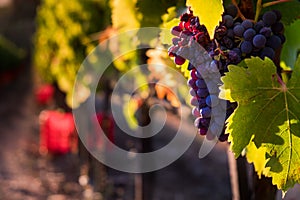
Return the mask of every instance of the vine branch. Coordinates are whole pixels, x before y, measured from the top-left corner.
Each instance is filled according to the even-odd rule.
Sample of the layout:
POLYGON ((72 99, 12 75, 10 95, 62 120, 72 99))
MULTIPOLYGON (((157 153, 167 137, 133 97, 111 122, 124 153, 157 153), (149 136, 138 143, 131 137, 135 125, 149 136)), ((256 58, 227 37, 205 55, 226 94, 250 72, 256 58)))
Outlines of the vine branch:
POLYGON ((257 22, 262 8, 262 0, 258 0, 257 2, 256 9, 255 17, 254 21, 257 22))
POLYGON ((238 12, 238 16, 243 20, 247 19, 245 17, 240 10, 238 6, 238 4, 236 0, 232 0, 232 4, 236 7, 238 12))
POLYGON ((262 7, 265 8, 266 7, 275 5, 281 3, 287 2, 291 2, 293 0, 276 0, 278 1, 268 2, 263 4, 262 7))

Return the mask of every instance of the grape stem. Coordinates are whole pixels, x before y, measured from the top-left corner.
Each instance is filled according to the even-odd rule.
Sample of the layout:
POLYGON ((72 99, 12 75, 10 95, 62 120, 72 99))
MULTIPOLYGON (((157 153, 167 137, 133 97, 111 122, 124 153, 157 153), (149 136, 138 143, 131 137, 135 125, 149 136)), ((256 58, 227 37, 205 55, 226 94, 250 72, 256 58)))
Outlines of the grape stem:
POLYGON ((266 7, 275 5, 280 3, 289 2, 293 0, 276 0, 278 1, 268 2, 263 4, 262 7, 265 8, 266 7))
POLYGON ((262 4, 262 0, 258 0, 257 3, 255 16, 255 20, 253 21, 257 22, 261 11, 262 9, 263 8, 264 8, 275 5, 280 3, 289 2, 293 0, 280 0, 269 2, 262 4))
POLYGON ((232 4, 236 7, 238 12, 238 16, 243 20, 247 19, 245 17, 240 10, 238 6, 238 4, 236 0, 232 0, 232 4))
POLYGON ((258 0, 257 2, 256 9, 255 17, 254 21, 257 22, 262 8, 262 0, 258 0))
POLYGON ((281 92, 286 92, 288 90, 286 85, 279 75, 277 73, 276 76, 277 74, 277 79, 278 83, 282 86, 281 90, 283 91, 281 92))

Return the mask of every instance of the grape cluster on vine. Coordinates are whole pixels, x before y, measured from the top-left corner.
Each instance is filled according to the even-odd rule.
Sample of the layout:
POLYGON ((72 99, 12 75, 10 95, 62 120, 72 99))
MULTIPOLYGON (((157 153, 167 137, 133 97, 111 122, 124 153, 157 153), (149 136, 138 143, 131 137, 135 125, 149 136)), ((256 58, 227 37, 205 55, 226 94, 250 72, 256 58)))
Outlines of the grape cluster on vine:
MULTIPOLYGON (((283 34, 284 28, 283 24, 280 22, 281 18, 280 12, 275 10, 264 13, 258 22, 248 19, 243 20, 239 17, 237 8, 233 4, 226 7, 220 24, 216 29, 214 39, 211 40, 205 26, 201 24, 199 18, 193 15, 193 13, 190 9, 180 17, 180 22, 177 26, 173 27, 171 32, 175 36, 172 40, 173 44, 169 50, 169 56, 174 58, 176 65, 183 65, 187 59, 175 53, 183 46, 189 45, 190 40, 194 40, 206 50, 212 59, 211 65, 216 66, 222 76, 228 69, 228 64, 237 64, 246 58, 253 56, 258 56, 263 59, 267 57, 273 60, 275 59, 275 53, 280 50, 281 46, 285 42, 285 38, 283 34)), ((201 75, 190 62, 188 68, 191 72, 191 76, 187 84, 191 88, 190 93, 192 97, 190 102, 194 107, 192 114, 196 117, 195 124, 201 135, 206 135, 211 121, 211 109, 219 103, 218 92, 214 93, 209 92, 207 84, 201 75)), ((236 104, 227 102, 226 118, 228 118, 234 111, 236 104)), ((228 136, 223 132, 218 139, 221 141, 226 141, 228 136)))

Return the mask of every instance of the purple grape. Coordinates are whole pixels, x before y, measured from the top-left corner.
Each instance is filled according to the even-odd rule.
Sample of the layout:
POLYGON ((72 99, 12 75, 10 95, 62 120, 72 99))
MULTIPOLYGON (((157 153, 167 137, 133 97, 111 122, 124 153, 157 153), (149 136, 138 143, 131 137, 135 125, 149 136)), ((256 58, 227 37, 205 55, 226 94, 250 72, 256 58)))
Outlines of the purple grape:
POLYGON ((283 31, 284 27, 283 23, 279 22, 277 22, 271 26, 272 31, 276 34, 281 33, 283 31))
POLYGON ((194 89, 192 88, 190 88, 189 92, 191 96, 194 96, 192 97, 196 96, 196 93, 194 89))
POLYGON ((199 128, 208 128, 210 123, 210 118, 201 118, 199 122, 199 128))
POLYGON ((230 50, 228 53, 228 59, 230 63, 237 64, 241 61, 241 52, 237 53, 236 51, 230 50))
POLYGON ((254 36, 253 40, 252 44, 253 42, 254 47, 259 48, 263 48, 265 46, 266 42, 266 37, 264 35, 260 34, 259 34, 255 36, 254 36))
POLYGON ((278 49, 281 45, 281 40, 278 36, 274 35, 273 35, 267 40, 266 45, 267 46, 268 46, 274 49, 274 50, 278 49))
POLYGON ((242 37, 245 30, 245 28, 241 25, 237 25, 235 26, 234 26, 233 30, 235 35, 239 37, 242 37))
POLYGON ((208 107, 205 107, 200 109, 200 113, 203 118, 210 118, 211 116, 211 111, 210 107, 206 106, 208 107))
POLYGON ((182 30, 180 26, 176 26, 172 28, 171 33, 175 36, 179 36, 182 30))
POLYGON ((272 32, 271 28, 267 27, 263 27, 259 32, 261 34, 265 36, 266 37, 270 37, 272 33, 272 32))
POLYGON ((232 38, 234 38, 234 34, 233 29, 228 29, 227 32, 227 37, 232 38))
POLYGON ((199 106, 197 107, 202 108, 208 106, 206 105, 206 101, 205 98, 200 98, 199 100, 198 98, 199 106))
POLYGON ((209 129, 205 128, 200 128, 199 131, 200 135, 206 135, 207 134, 207 130, 209 129))
POLYGON ((286 40, 285 36, 281 34, 277 36, 281 39, 281 44, 283 44, 286 40))
POLYGON ((199 97, 203 97, 203 98, 207 96, 209 93, 207 88, 203 88, 205 89, 199 89, 197 90, 197 94, 199 97))
POLYGON ((280 21, 282 17, 281 12, 278 10, 274 10, 272 11, 276 14, 277 20, 278 21, 280 21))
POLYGON ((232 51, 235 51, 233 52, 237 53, 237 55, 241 57, 242 53, 240 49, 241 48, 233 48, 232 51))
POLYGON ((235 5, 231 4, 230 3, 227 7, 226 5, 225 12, 225 13, 233 17, 234 19, 237 15, 238 11, 235 5))
POLYGON ((173 45, 177 45, 180 40, 181 39, 176 37, 171 39, 173 40, 172 41, 173 45))
POLYGON ((196 87, 195 86, 195 80, 193 79, 189 79, 187 83, 188 86, 192 88, 196 87))
POLYGON ((191 105, 195 106, 199 106, 198 98, 195 96, 193 97, 192 97, 190 101, 191 105))
POLYGON ((223 133, 219 136, 218 140, 219 138, 219 141, 224 142, 228 140, 228 136, 230 135, 223 133))
POLYGON ((266 47, 264 48, 263 48, 260 54, 260 58, 264 59, 262 58, 267 57, 271 59, 274 59, 275 53, 275 51, 270 47, 266 47))
POLYGON ((277 20, 277 16, 273 11, 269 11, 265 13, 264 13, 262 17, 262 19, 264 23, 266 26, 270 26, 274 24, 277 20))
POLYGON ((233 17, 229 15, 224 15, 223 18, 223 22, 227 28, 229 28, 233 26, 233 17))
POLYGON ((244 39, 248 41, 252 41, 253 37, 256 35, 256 31, 252 28, 250 28, 246 30, 243 35, 244 39))
POLYGON ((243 21, 241 25, 246 29, 251 28, 253 27, 253 23, 249 20, 247 19, 243 21))
POLYGON ((206 104, 210 107, 215 107, 219 102, 219 98, 215 95, 210 95, 206 97, 206 104))
POLYGON ((252 43, 248 41, 243 41, 241 44, 240 48, 242 53, 248 54, 251 53, 251 52, 253 48, 252 43))
POLYGON ((205 81, 202 79, 197 79, 199 80, 195 80, 197 81, 195 82, 197 87, 201 89, 207 88, 205 81))
POLYGON ((257 22, 254 26, 254 28, 258 33, 264 26, 264 25, 263 21, 261 21, 257 22))
POLYGON ((180 56, 175 56, 175 63, 178 65, 183 65, 185 63, 186 59, 185 59, 180 56))
POLYGON ((233 48, 234 44, 233 40, 226 36, 224 37, 223 37, 222 41, 226 48, 231 49, 233 48))
POLYGON ((196 117, 200 117, 201 115, 197 107, 194 107, 192 110, 192 115, 196 117))

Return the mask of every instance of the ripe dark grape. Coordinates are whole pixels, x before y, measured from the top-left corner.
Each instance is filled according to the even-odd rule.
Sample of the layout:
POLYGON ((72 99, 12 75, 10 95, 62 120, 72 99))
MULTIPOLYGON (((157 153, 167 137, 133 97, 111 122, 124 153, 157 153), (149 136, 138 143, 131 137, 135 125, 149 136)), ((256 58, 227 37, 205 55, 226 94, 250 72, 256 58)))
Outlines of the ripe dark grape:
POLYGON ((270 26, 274 24, 277 20, 277 16, 273 11, 269 11, 265 13, 264 13, 262 17, 262 19, 264 23, 266 26, 270 26))
POLYGON ((272 32, 271 28, 267 27, 263 27, 259 32, 261 34, 265 36, 266 37, 270 37, 272 33, 272 32))
POLYGON ((175 63, 178 65, 183 65, 185 63, 186 59, 185 59, 180 56, 175 56, 175 63))
POLYGON ((230 135, 223 133, 219 136, 219 141, 223 142, 228 140, 228 136, 230 135))
POLYGON ((237 55, 241 57, 242 53, 240 49, 241 48, 233 48, 232 51, 235 51, 233 52, 237 53, 237 55))
POLYGON ((206 103, 209 107, 213 107, 217 105, 219 102, 219 98, 215 95, 210 95, 206 97, 206 103))
POLYGON ((202 88, 200 89, 198 89, 197 92, 196 92, 199 97, 205 98, 209 93, 207 88, 203 88, 205 89, 202 88))
POLYGON ((230 3, 227 7, 226 5, 225 12, 225 13, 233 17, 234 19, 237 15, 238 11, 235 5, 231 4, 230 3))
POLYGON ((285 36, 281 34, 280 35, 276 35, 281 39, 281 44, 283 44, 286 40, 285 36))
POLYGON ((251 28, 253 27, 253 23, 249 20, 244 20, 241 25, 246 29, 251 28))
POLYGON ((264 59, 262 58, 267 57, 271 59, 274 59, 275 53, 275 51, 270 47, 266 47, 264 48, 263 48, 260 54, 260 58, 264 59))
POLYGON ((281 22, 277 22, 271 26, 272 31, 276 34, 278 34, 282 32, 284 28, 283 24, 281 22))
POLYGON ((245 30, 245 29, 242 25, 238 24, 239 25, 234 26, 233 30, 235 35, 241 37, 242 37, 245 30))
POLYGON ((277 20, 278 21, 280 21, 282 17, 281 12, 278 10, 274 10, 272 11, 276 14, 277 20))
POLYGON ((233 26, 233 17, 229 15, 224 15, 223 18, 223 22, 227 28, 229 28, 233 26))
POLYGON ((278 36, 274 35, 272 35, 267 41, 266 45, 269 47, 273 48, 274 49, 278 49, 281 45, 281 40, 278 36))
POLYGON ((265 46, 266 42, 266 37, 264 35, 260 34, 259 34, 255 36, 254 35, 253 41, 254 42, 252 42, 255 47, 257 48, 261 48, 265 46))
POLYGON ((228 29, 227 32, 227 37, 232 38, 234 38, 234 34, 233 29, 228 29))
POLYGON ((179 35, 182 30, 183 29, 179 26, 176 26, 172 28, 171 33, 175 36, 179 36, 179 35))
POLYGON ((256 31, 254 29, 250 28, 246 30, 243 35, 244 39, 248 41, 252 41, 253 37, 256 35, 256 31))
POLYGON ((195 83, 197 87, 202 89, 207 88, 205 81, 202 79, 197 79, 195 83))
POLYGON ((222 42, 226 48, 231 49, 233 48, 234 44, 233 40, 226 36, 224 38, 223 36, 222 42))
POLYGON ((263 21, 259 21, 254 25, 254 29, 258 32, 264 27, 264 25, 263 21))
POLYGON ((239 52, 235 52, 237 51, 230 50, 228 53, 228 59, 229 63, 236 64, 240 63, 241 61, 241 53, 239 52))
POLYGON ((206 106, 208 107, 205 107, 200 109, 200 113, 203 118, 207 118, 211 117, 211 111, 210 107, 206 106))
POLYGON ((247 54, 251 53, 251 52, 253 48, 252 43, 248 41, 243 41, 241 44, 240 49, 241 47, 241 52, 247 54))

